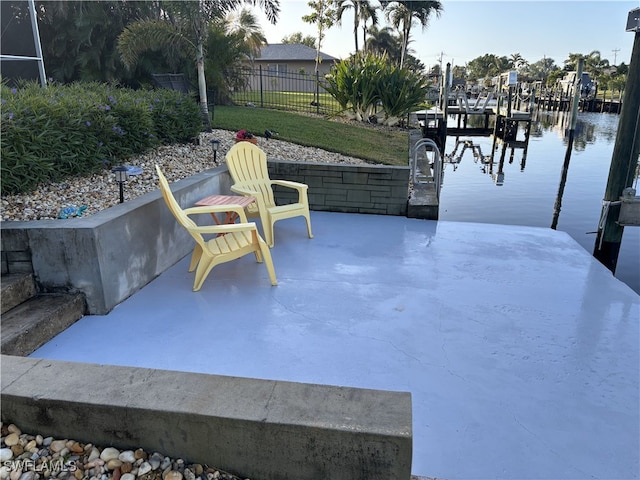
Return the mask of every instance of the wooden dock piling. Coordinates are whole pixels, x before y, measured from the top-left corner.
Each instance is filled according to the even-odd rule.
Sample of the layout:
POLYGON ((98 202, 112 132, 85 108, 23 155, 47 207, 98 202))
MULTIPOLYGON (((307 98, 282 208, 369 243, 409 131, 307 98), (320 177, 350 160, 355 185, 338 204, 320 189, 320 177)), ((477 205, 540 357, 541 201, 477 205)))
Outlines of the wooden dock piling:
POLYGON ((632 186, 634 169, 640 153, 640 138, 637 134, 640 120, 640 32, 636 30, 621 114, 606 188, 603 201, 603 207, 593 254, 598 260, 610 270, 615 273, 624 227, 618 223, 618 219, 621 207, 619 202, 624 189, 632 186))

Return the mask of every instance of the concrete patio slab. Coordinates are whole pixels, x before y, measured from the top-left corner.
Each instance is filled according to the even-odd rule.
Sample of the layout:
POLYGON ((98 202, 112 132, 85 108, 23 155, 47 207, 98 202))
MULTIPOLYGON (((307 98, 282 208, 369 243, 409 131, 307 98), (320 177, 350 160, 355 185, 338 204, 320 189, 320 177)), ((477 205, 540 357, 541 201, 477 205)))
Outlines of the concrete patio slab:
POLYGON ((214 268, 198 294, 193 292, 187 257, 104 316, 87 316, 35 352, 32 357, 341 386, 411 392, 413 409, 413 474, 442 478, 579 479, 585 478, 628 479, 639 477, 640 425, 639 377, 640 297, 615 277, 565 233, 541 228, 427 221, 388 216, 312 212, 314 239, 308 239, 302 218, 278 222, 272 255, 280 285, 271 287, 265 269, 250 256, 214 268))

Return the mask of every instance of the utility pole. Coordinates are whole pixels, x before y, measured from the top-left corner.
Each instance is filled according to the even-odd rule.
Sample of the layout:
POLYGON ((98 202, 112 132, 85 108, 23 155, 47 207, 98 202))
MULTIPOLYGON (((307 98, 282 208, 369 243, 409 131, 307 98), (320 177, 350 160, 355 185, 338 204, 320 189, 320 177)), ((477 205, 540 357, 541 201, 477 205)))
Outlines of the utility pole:
POLYGON ((616 66, 617 66, 617 61, 616 63, 617 57, 617 52, 621 51, 620 50, 619 48, 617 49, 613 49, 612 51, 614 54, 614 60, 613 65, 616 66))
POLYGON ((442 69, 442 64, 443 60, 444 52, 440 52, 439 57, 438 55, 438 59, 440 70, 440 75, 442 75, 444 73, 442 69))
POLYGON ((634 31, 635 36, 618 128, 603 204, 593 255, 597 259, 610 270, 615 273, 624 227, 617 223, 620 211, 620 198, 624 189, 632 186, 635 166, 639 160, 640 148, 640 21, 636 21, 638 26, 627 30, 634 31))

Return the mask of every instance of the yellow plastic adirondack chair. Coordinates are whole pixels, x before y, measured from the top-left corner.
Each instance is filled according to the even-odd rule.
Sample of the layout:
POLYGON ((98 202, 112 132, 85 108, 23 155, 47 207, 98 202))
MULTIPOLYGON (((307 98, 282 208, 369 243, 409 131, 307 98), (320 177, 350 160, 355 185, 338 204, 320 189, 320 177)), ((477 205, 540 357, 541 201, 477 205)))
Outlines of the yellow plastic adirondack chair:
POLYGON ((176 201, 171 191, 168 183, 160 168, 156 165, 162 194, 169 209, 176 219, 190 234, 196 242, 188 271, 192 272, 197 267, 194 284, 193 291, 198 291, 211 270, 216 265, 236 259, 253 252, 258 262, 265 263, 272 286, 277 284, 275 273, 271 255, 267 245, 261 237, 254 222, 248 223, 243 207, 229 205, 194 207, 183 210, 176 201), (232 211, 238 214, 241 223, 203 226, 199 226, 188 216, 194 214, 223 212, 232 211), (219 234, 216 238, 205 240, 202 234, 219 234))
POLYGON ((265 240, 271 248, 274 244, 274 223, 279 220, 299 216, 305 217, 309 239, 313 237, 311 227, 307 192, 308 186, 297 182, 282 180, 271 180, 268 175, 266 153, 258 147, 248 142, 238 142, 230 150, 226 156, 226 161, 231 175, 235 184, 230 188, 233 192, 246 196, 252 196, 256 198, 256 205, 250 205, 247 209, 250 216, 259 216, 264 230, 265 240), (273 184, 297 190, 298 194, 298 202, 284 205, 276 205, 272 188, 273 184))

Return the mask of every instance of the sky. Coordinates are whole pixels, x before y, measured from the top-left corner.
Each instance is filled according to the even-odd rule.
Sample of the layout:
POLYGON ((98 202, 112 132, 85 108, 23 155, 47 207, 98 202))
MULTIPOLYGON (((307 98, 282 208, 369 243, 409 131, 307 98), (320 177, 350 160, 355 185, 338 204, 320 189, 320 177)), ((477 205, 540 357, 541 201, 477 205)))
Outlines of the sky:
MULTIPOLYGON (((640 0, 565 1, 547 0, 530 1, 518 0, 485 1, 479 0, 441 0, 444 9, 440 17, 433 17, 425 31, 417 23, 412 27, 410 49, 429 68, 442 60, 442 64, 463 65, 486 53, 509 57, 517 52, 530 63, 551 57, 560 68, 570 53, 589 53, 595 49, 612 64, 629 63, 635 34, 625 31, 628 14, 631 10, 640 7, 640 0)), ((260 11, 256 10, 268 42, 281 43, 283 37, 299 31, 306 35, 317 36, 316 27, 302 21, 301 17, 312 12, 306 0, 280 0, 281 11, 276 25, 271 25, 260 11)), ((342 19, 342 26, 334 26, 326 32, 321 51, 337 58, 345 58, 354 52, 353 15, 349 10, 342 19)))

